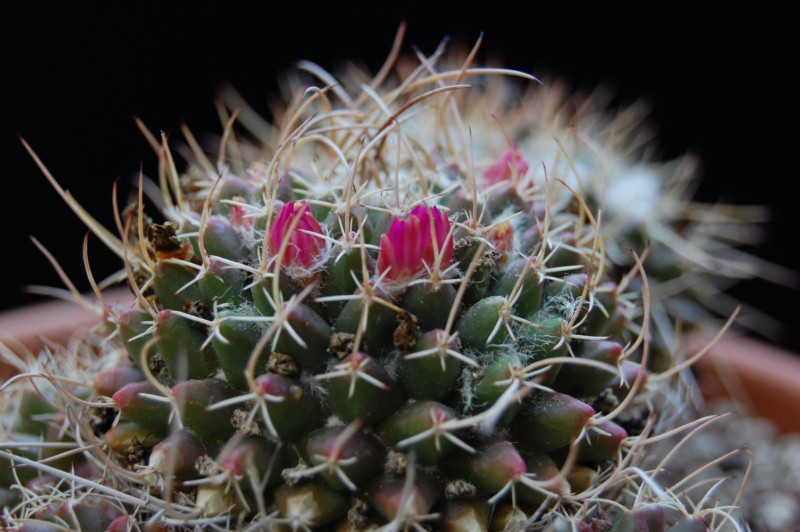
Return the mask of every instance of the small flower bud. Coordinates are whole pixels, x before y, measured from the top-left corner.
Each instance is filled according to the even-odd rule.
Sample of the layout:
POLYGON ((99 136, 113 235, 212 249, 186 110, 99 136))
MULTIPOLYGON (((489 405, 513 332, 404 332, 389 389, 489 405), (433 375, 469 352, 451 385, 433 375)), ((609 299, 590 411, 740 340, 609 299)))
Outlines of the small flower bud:
POLYGON ((282 266, 285 272, 294 277, 303 277, 318 267, 326 249, 326 243, 322 237, 324 233, 320 225, 313 216, 306 201, 287 202, 271 225, 270 232, 270 250, 272 254, 277 254, 286 239, 288 239, 282 260, 282 266))
POLYGON ((520 152, 517 146, 514 145, 503 153, 496 161, 496 162, 485 171, 484 176, 490 183, 494 184, 503 181, 509 180, 523 176, 527 173, 529 168, 527 160, 520 152))
POLYGON ((445 269, 453 260, 453 239, 448 237, 451 225, 445 213, 436 208, 419 205, 412 210, 406 219, 394 218, 387 234, 381 236, 377 270, 381 273, 388 271, 385 277, 389 281, 402 282, 410 280, 425 272, 425 265, 432 269, 437 254, 442 253, 441 268, 445 269))

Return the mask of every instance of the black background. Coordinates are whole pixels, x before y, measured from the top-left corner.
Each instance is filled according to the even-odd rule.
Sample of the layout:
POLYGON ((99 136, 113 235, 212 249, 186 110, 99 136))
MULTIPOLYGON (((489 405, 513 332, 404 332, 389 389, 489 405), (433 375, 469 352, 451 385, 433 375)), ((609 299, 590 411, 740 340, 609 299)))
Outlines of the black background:
MULTIPOLYGON (((616 87, 618 103, 630 103, 645 96, 654 108, 651 117, 666 159, 691 151, 702 157, 704 181, 698 193, 703 200, 772 205, 773 217, 761 256, 792 268, 798 242, 794 188, 797 179, 798 113, 797 87, 791 81, 800 62, 789 13, 762 10, 705 12, 672 3, 662 12, 620 7, 569 3, 568 8, 534 3, 515 5, 485 1, 477 8, 381 3, 366 5, 327 3, 323 8, 300 2, 293 7, 265 2, 256 7, 232 1, 166 8, 137 2, 136 7, 6 7, 0 46, 3 72, 1 112, 0 220, 3 245, 0 254, 0 309, 38 299, 21 291, 28 284, 60 285, 56 276, 28 238, 33 234, 58 256, 64 268, 82 289, 88 287, 82 270, 81 247, 85 229, 46 182, 22 148, 17 136, 27 139, 62 184, 105 224, 111 227, 111 184, 116 177, 127 183, 142 165, 154 174, 156 159, 131 120, 138 115, 155 131, 177 132, 182 119, 196 132, 221 130, 212 103, 220 82, 230 82, 259 110, 266 111, 266 99, 277 91, 276 78, 296 61, 307 58, 331 70, 354 56, 376 71, 389 50, 400 19, 408 21, 405 51, 413 44, 429 55, 446 34, 469 44, 484 32, 484 54, 501 53, 507 66, 537 74, 555 73, 586 89, 606 81, 616 87)), ((798 291, 756 282, 736 290, 738 294, 786 323, 789 334, 779 341, 797 351, 798 291)), ((90 243, 97 276, 112 272, 117 264, 96 239, 90 243)))

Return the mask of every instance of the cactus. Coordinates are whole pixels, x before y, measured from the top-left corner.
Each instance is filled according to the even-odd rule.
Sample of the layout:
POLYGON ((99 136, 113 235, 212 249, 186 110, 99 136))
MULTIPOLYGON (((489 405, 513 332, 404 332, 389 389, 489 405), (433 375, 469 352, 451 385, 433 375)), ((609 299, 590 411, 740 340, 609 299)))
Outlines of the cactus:
POLYGON ((701 529, 719 525, 740 527, 730 510, 703 498, 691 502, 680 489, 658 484, 658 441, 697 425, 680 423, 681 373, 686 365, 669 337, 658 336, 679 305, 657 290, 677 271, 708 275, 721 263, 674 232, 680 243, 663 238, 675 218, 649 218, 684 204, 655 177, 672 169, 680 182, 688 161, 665 167, 633 158, 639 147, 626 119, 586 111, 567 118, 558 90, 542 89, 534 77, 510 69, 480 67, 438 51, 433 56, 399 60, 367 83, 354 76, 341 82, 311 62, 301 66, 322 84, 298 86, 266 134, 245 130, 254 117, 247 106, 231 111, 214 164, 187 131, 189 167, 179 175, 169 143, 147 134, 158 155, 159 212, 144 214, 143 199, 118 213, 119 236, 101 227, 52 181, 95 234, 122 258, 134 305, 109 302, 95 284, 102 321, 92 332, 37 355, 4 354, 21 372, 4 385, 0 491, 7 521, 28 530, 201 528, 514 530, 555 528, 632 530, 701 529), (536 88, 522 93, 509 77, 536 88), (657 271, 648 277, 645 262, 657 271))

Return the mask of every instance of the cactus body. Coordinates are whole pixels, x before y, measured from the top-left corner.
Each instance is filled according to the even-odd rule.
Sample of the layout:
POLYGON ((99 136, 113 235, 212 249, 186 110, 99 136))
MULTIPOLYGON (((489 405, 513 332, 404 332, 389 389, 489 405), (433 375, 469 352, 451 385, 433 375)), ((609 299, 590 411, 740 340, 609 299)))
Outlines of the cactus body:
MULTIPOLYGON (((658 396, 656 385, 645 387, 649 352, 648 319, 641 311, 652 295, 643 271, 628 272, 638 260, 615 252, 631 243, 612 208, 605 222, 596 155, 585 145, 544 146, 539 132, 554 110, 536 107, 508 118, 507 137, 485 124, 492 113, 509 113, 489 95, 512 90, 497 74, 528 77, 517 72, 426 64, 414 71, 401 61, 392 80, 377 79, 372 89, 350 95, 347 84, 310 89, 286 106, 271 135, 252 145, 243 140, 219 175, 201 152, 179 180, 161 175, 170 226, 151 225, 151 235, 173 228, 171 236, 140 241, 136 229, 123 236, 132 280, 140 296, 136 308, 117 311, 110 318, 118 330, 100 349, 123 359, 95 376, 93 401, 106 397, 110 422, 90 431, 70 413, 90 408, 67 397, 41 406, 41 413, 18 408, 16 433, 37 437, 63 427, 62 440, 98 444, 90 460, 75 454, 64 470, 85 464, 92 479, 114 474, 113 489, 130 495, 119 502, 133 521, 194 526, 200 522, 296 528, 392 526, 487 530, 546 527, 556 514, 584 527, 601 513, 584 512, 587 501, 617 513, 635 475, 614 473, 636 444, 618 418, 636 412, 648 420, 658 396), (162 503, 136 502, 139 493, 167 494, 180 503, 165 514, 162 503), (461 81, 487 84, 470 90, 461 81)), ((13 500, 12 484, 32 480, 1 471, 0 500, 13 500)), ((628 530, 640 513, 619 516, 615 527, 628 530)), ((606 155, 617 171, 623 157, 610 144, 606 155)), ((685 528, 702 520, 687 518, 663 525, 685 528)), ((601 143, 608 140, 592 126, 585 132, 601 143)), ((15 518, 35 515, 23 503, 15 518)), ((73 371, 92 373, 97 360, 73 371)))

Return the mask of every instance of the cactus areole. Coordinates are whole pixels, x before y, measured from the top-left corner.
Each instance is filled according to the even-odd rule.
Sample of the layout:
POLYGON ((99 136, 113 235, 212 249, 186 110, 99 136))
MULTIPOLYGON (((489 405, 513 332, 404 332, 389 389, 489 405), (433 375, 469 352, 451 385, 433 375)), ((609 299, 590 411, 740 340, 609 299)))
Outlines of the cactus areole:
POLYGON ((664 504, 664 527, 704 523, 707 507, 690 505, 646 472, 659 434, 669 428, 673 354, 651 331, 652 285, 640 260, 649 237, 643 224, 631 230, 618 210, 606 210, 609 179, 634 167, 649 169, 624 146, 636 129, 601 112, 571 115, 567 132, 564 96, 522 71, 473 65, 472 57, 450 54, 398 59, 368 84, 359 76, 339 81, 316 65, 304 64, 306 77, 284 103, 271 126, 249 131, 252 120, 228 120, 218 154, 206 154, 186 131, 187 165, 180 176, 172 163, 175 142, 155 144, 159 161, 150 177, 162 192, 161 209, 146 213, 141 201, 118 206, 120 235, 102 228, 59 188, 97 236, 120 255, 136 303, 120 306, 98 294, 103 323, 65 347, 21 358, 33 378, 18 378, 4 387, 0 451, 0 522, 38 530, 208 529, 443 530, 592 529, 633 530, 644 505, 664 504))

